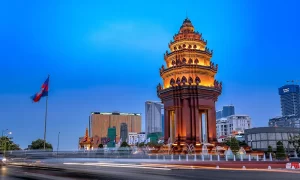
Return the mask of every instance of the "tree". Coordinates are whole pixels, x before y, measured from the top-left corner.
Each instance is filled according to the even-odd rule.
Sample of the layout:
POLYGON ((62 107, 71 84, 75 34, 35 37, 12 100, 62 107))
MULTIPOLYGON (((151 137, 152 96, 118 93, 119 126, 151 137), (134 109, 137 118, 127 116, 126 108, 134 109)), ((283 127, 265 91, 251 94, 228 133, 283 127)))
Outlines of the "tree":
POLYGON ((6 136, 2 136, 1 138, 0 136, 0 147, 1 151, 17 150, 20 150, 21 149, 18 144, 16 144, 11 140, 13 139, 6 136))
POLYGON ((143 142, 141 143, 140 144, 139 142, 138 147, 144 147, 145 145, 145 143, 143 142))
POLYGON ((297 153, 297 154, 300 153, 300 135, 296 135, 292 137, 291 135, 289 138, 289 142, 288 140, 289 144, 291 144, 292 145, 297 153))
POLYGON ((268 148, 267 152, 267 156, 270 156, 270 153, 273 158, 274 156, 273 150, 272 146, 269 145, 268 148))
POLYGON ((104 155, 104 149, 102 148, 104 148, 103 144, 99 144, 98 147, 98 148, 97 152, 98 150, 97 154, 100 155, 104 155))
MULTIPOLYGON (((248 144, 244 141, 240 141, 236 139, 238 142, 239 146, 248 146, 248 144)), ((231 141, 231 137, 230 139, 226 139, 223 143, 228 146, 230 146, 231 141)))
POLYGON ((104 148, 103 144, 99 144, 98 147, 99 148, 104 148))
POLYGON ((273 151, 272 146, 269 145, 268 148, 267 152, 270 153, 274 152, 273 151))
POLYGON ((123 141, 125 142, 121 142, 123 143, 119 146, 122 147, 130 147, 127 142, 123 141))
POLYGON ((278 141, 276 145, 277 145, 276 159, 285 159, 286 157, 285 151, 283 145, 284 144, 280 141, 278 141))
POLYGON ((234 155, 235 154, 236 155, 240 148, 239 145, 239 141, 234 137, 233 136, 230 140, 230 148, 234 155))
POLYGON ((125 140, 120 146, 118 150, 120 155, 129 155, 131 153, 131 149, 127 142, 125 140))
MULTIPOLYGON (((42 139, 36 139, 38 140, 32 141, 31 145, 31 149, 36 149, 34 150, 39 149, 44 149, 44 140, 42 139)), ((46 142, 45 144, 45 148, 49 150, 49 149, 51 150, 53 149, 52 144, 46 142)))

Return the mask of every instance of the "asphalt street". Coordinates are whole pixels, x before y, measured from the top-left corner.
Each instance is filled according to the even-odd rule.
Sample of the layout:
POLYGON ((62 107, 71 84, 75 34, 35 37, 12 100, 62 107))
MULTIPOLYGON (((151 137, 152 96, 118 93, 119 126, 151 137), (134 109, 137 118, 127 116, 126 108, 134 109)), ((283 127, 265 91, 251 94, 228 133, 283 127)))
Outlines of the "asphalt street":
POLYGON ((114 167, 104 166, 85 166, 79 165, 77 166, 67 165, 64 166, 68 169, 54 168, 23 167, 9 166, 1 167, 1 174, 0 176, 1 180, 28 179, 43 179, 64 180, 73 179, 83 180, 81 179, 91 180, 102 179, 100 180, 113 179, 148 180, 169 180, 173 179, 177 180, 182 179, 180 180, 186 179, 197 180, 201 179, 206 180, 230 180, 234 179, 253 180, 267 179, 278 180, 287 179, 291 180, 295 179, 299 179, 300 173, 271 172, 240 170, 229 170, 207 169, 159 169, 137 168, 114 167))

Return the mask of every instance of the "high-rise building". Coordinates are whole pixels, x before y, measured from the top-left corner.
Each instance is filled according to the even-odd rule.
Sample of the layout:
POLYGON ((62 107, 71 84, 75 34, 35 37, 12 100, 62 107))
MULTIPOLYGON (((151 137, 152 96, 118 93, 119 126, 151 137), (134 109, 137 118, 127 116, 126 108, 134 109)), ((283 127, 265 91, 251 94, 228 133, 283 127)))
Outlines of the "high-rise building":
POLYGON ((232 115, 235 115, 235 109, 233 105, 226 105, 228 106, 223 106, 222 114, 222 118, 223 116, 224 118, 232 115))
POLYGON ((299 85, 295 85, 293 84, 291 85, 287 85, 283 86, 278 89, 278 92, 280 96, 281 110, 282 116, 280 117, 276 117, 269 119, 269 127, 287 127, 300 128, 300 94, 299 85))
POLYGON ((120 132, 120 137, 122 140, 122 142, 126 142, 128 138, 128 128, 126 123, 121 123, 120 132))
POLYGON ((115 147, 116 141, 116 127, 111 127, 113 128, 108 128, 108 131, 107 136, 109 140, 107 144, 107 147, 115 147))
POLYGON ((216 112, 216 119, 221 119, 222 117, 222 110, 220 110, 216 112))
POLYGON ((284 86, 283 86, 278 89, 280 97, 281 106, 282 116, 294 115, 299 117, 300 105, 300 96, 299 85, 286 85, 284 86))
MULTIPOLYGON (((105 137, 107 137, 109 127, 116 127, 116 132, 120 133, 121 125, 121 123, 126 123, 127 125, 128 132, 141 132, 141 114, 139 113, 122 113, 116 112, 110 113, 96 112, 92 112, 91 115, 91 123, 92 137, 98 136, 98 137, 101 141, 98 142, 98 144, 96 143, 93 144, 94 147, 98 147, 98 146, 105 137)), ((116 134, 116 142, 120 142, 120 134, 116 134)))
POLYGON ((163 105, 159 102, 146 101, 145 104, 145 128, 146 134, 152 133, 155 132, 162 132, 162 114, 161 112, 163 105))
POLYGON ((216 119, 226 118, 232 115, 235 115, 235 107, 232 105, 225 105, 227 106, 223 106, 222 109, 223 110, 216 111, 216 119))

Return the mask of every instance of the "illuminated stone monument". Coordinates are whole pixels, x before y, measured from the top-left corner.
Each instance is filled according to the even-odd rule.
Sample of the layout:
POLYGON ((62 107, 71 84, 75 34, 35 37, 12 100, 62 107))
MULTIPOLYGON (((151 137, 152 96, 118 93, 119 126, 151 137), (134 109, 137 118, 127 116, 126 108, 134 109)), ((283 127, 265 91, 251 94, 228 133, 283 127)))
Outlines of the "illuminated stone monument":
POLYGON ((157 93, 159 97, 164 105, 164 138, 165 142, 171 141, 173 145, 182 150, 191 144, 199 146, 204 143, 212 143, 216 142, 216 116, 215 103, 222 90, 222 84, 214 79, 218 69, 218 65, 215 65, 211 60, 213 52, 206 47, 207 42, 202 38, 202 34, 194 31, 194 28, 190 20, 186 17, 177 35, 176 33, 173 38, 174 40, 169 43, 170 52, 167 51, 164 56, 166 67, 163 65, 160 69, 160 75, 164 83, 157 86, 157 93))

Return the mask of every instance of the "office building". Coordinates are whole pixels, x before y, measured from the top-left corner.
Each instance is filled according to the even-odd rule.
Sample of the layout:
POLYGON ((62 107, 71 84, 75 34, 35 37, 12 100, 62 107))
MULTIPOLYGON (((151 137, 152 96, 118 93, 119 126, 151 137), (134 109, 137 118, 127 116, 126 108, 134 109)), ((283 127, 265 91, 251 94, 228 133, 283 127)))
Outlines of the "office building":
POLYGON ((278 117, 277 117, 269 119, 269 127, 287 127, 296 128, 300 128, 300 118, 298 116, 292 115, 286 115, 288 116, 278 117))
POLYGON ((245 129, 250 129, 251 127, 251 120, 250 116, 246 115, 232 115, 228 117, 227 118, 229 126, 229 133, 232 134, 234 132, 244 132, 245 129))
POLYGON ((147 134, 147 139, 150 138, 150 142, 153 143, 157 143, 159 140, 160 139, 163 137, 161 132, 154 132, 156 133, 151 133, 147 134))
POLYGON ((107 147, 111 148, 115 147, 116 141, 116 127, 111 127, 113 128, 108 128, 108 131, 107 136, 108 140, 107 147))
POLYGON ((299 85, 286 85, 284 86, 283 86, 278 89, 280 97, 280 101, 281 105, 282 116, 294 115, 298 117, 299 117, 300 103, 300 96, 299 85))
POLYGON ((146 101, 145 104, 145 128, 146 134, 152 133, 155 132, 162 132, 162 115, 161 111, 163 107, 163 105, 159 102, 146 101))
POLYGON ((221 119, 217 119, 216 124, 217 132, 216 130, 217 136, 217 138, 220 138, 221 136, 225 136, 227 137, 229 135, 228 122, 227 118, 219 118, 221 119))
POLYGON ((216 119, 227 118, 228 116, 235 115, 235 107, 232 105, 225 105, 227 106, 223 106, 222 109, 223 110, 216 111, 216 119))
POLYGON ((226 118, 222 118, 217 120, 217 136, 218 138, 222 136, 229 136, 238 133, 240 134, 244 132, 245 129, 247 129, 251 128, 251 120, 250 116, 246 115, 231 115, 226 118))
POLYGON ((128 138, 128 128, 126 123, 121 123, 120 132, 120 139, 123 141, 121 142, 126 142, 128 138))
POLYGON ((136 145, 138 142, 138 133, 136 132, 129 132, 128 135, 129 139, 128 140, 128 144, 131 145, 136 145))
POLYGON ((223 106, 222 115, 222 117, 227 117, 233 115, 235 115, 235 109, 233 105, 226 105, 228 106, 223 106))
MULTIPOLYGON (((116 142, 120 142, 120 137, 121 123, 126 123, 127 125, 128 132, 141 132, 141 114, 139 113, 123 113, 115 112, 111 113, 97 112, 92 112, 91 115, 91 131, 92 137, 98 136, 101 141, 107 137, 109 127, 115 127, 118 134, 116 134, 116 142)), ((100 141, 98 144, 94 143, 93 146, 97 148, 100 143, 100 141)))
POLYGON ((216 119, 221 119, 222 117, 222 110, 220 110, 216 112, 216 119))
POLYGON ((269 127, 285 127, 300 128, 300 96, 299 85, 286 85, 281 87, 277 90, 280 96, 281 112, 282 116, 280 116, 269 119, 269 124, 268 122, 269 127))
POLYGON ((293 151, 293 149, 292 145, 289 145, 288 141, 290 136, 298 135, 299 133, 299 129, 295 128, 283 127, 261 127, 257 128, 245 129, 245 140, 248 145, 251 146, 253 150, 257 150, 266 151, 268 150, 268 146, 272 147, 273 151, 276 151, 277 146, 276 145, 277 142, 280 141, 283 143, 284 148, 288 151, 293 151))
POLYGON ((144 143, 146 139, 146 135, 145 132, 141 132, 137 134, 138 142, 139 143, 144 143))

